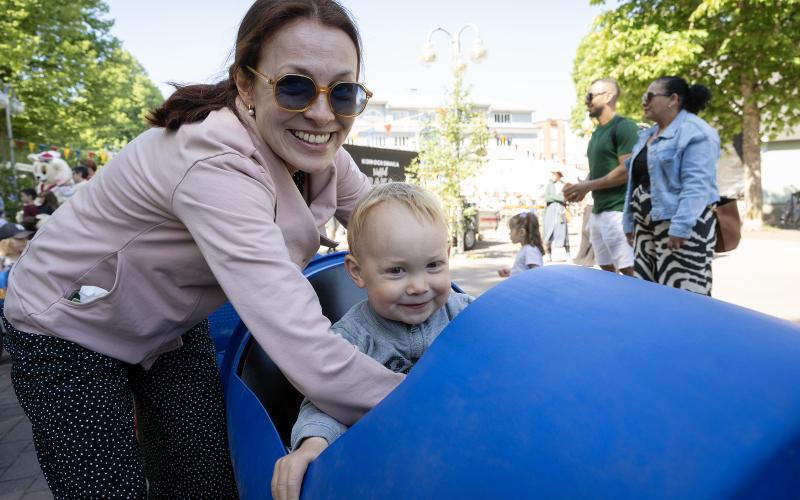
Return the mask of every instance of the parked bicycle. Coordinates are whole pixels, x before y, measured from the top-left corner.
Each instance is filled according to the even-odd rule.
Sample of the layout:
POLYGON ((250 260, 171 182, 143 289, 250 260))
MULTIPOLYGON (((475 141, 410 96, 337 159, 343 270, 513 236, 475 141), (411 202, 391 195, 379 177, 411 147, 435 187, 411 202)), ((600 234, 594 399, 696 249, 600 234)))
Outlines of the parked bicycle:
POLYGON ((780 226, 795 228, 800 228, 800 191, 794 191, 790 196, 781 214, 780 221, 780 226))

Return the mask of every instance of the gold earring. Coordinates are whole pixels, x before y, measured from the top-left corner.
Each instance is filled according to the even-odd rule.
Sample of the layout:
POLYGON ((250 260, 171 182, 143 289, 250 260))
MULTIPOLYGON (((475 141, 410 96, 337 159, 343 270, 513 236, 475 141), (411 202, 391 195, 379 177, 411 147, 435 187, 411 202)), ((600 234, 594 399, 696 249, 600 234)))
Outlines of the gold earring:
POLYGON ((251 117, 255 117, 255 110, 253 105, 248 105, 248 113, 251 117))

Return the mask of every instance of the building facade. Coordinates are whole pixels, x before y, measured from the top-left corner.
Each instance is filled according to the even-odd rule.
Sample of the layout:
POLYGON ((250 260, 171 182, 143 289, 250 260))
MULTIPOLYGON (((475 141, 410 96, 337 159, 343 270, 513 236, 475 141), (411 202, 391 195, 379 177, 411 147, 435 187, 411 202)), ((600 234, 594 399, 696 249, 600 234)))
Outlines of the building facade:
MULTIPOLYGON (((588 166, 585 155, 586 141, 573 135, 566 120, 536 120, 532 109, 493 103, 474 103, 473 110, 484 115, 489 131, 486 162, 472 184, 475 197, 481 194, 502 198, 524 195, 534 199, 547 181, 551 170, 557 167, 574 173, 575 181, 588 166)), ((419 151, 421 138, 446 101, 443 96, 423 95, 412 91, 408 93, 377 96, 370 100, 366 110, 356 121, 346 143, 353 145, 414 151, 419 151)))

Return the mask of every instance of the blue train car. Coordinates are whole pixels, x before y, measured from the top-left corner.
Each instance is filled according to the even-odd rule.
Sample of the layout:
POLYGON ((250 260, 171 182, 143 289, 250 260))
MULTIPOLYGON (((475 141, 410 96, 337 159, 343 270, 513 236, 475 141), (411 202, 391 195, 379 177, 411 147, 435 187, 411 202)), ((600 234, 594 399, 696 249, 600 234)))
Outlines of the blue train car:
MULTIPOLYGON (((609 273, 573 266, 553 266, 515 276, 487 292, 452 322, 398 388, 327 449, 309 468, 303 487, 303 498, 767 498, 799 498, 800 488, 800 328, 789 323, 716 300, 609 273)), ((231 453, 242 499, 268 498, 273 462, 284 453, 301 398, 242 325, 234 335, 226 353, 223 371, 231 453)), ((334 321, 365 294, 346 277, 340 254, 317 260, 305 273, 318 292, 325 314, 334 321)))

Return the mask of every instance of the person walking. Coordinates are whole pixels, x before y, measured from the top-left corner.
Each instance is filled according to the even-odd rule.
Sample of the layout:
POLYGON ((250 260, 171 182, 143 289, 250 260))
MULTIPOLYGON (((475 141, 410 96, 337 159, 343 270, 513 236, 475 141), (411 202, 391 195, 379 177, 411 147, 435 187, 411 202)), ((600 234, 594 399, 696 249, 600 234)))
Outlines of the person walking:
POLYGON ((591 191, 594 203, 589 222, 589 230, 596 263, 604 270, 633 276, 633 251, 622 229, 622 215, 625 199, 625 186, 628 175, 625 163, 638 139, 638 128, 633 121, 616 114, 616 106, 620 93, 619 85, 613 78, 602 78, 593 82, 585 99, 590 116, 600 122, 592 134, 587 151, 590 169, 589 180, 565 186, 564 193, 567 202, 579 202, 591 191))
POLYGON ((570 251, 567 216, 563 190, 565 186, 563 180, 563 172, 554 169, 551 173, 551 179, 545 187, 544 198, 546 205, 544 213, 544 239, 543 237, 544 248, 552 263, 553 258, 553 248, 565 248, 567 261, 571 261, 570 251))
POLYGON ((358 81, 363 57, 356 23, 341 5, 331 0, 256 0, 242 19, 228 76, 217 84, 180 86, 149 118, 153 127, 126 146, 75 197, 52 215, 13 267, 5 307, 14 389, 32 427, 39 463, 55 498, 233 498, 237 495, 228 451, 222 393, 206 317, 228 299, 266 352, 292 383, 322 410, 349 426, 404 380, 332 332, 315 293, 301 271, 317 251, 325 222, 334 215, 344 224, 370 183, 342 147, 356 117, 364 110, 371 93, 358 81), (134 436, 133 400, 142 437, 141 452, 134 436))
POLYGON ((631 173, 627 184, 624 214, 624 229, 635 248, 634 272, 636 276, 646 280, 709 296, 712 286, 712 263, 716 241, 714 207, 719 198, 716 180, 716 167, 720 154, 720 142, 717 132, 697 115, 712 97, 704 85, 695 84, 690 87, 682 77, 668 76, 653 80, 642 98, 645 116, 656 123, 641 134, 632 154, 631 173))

